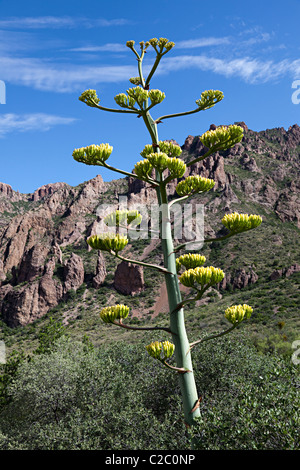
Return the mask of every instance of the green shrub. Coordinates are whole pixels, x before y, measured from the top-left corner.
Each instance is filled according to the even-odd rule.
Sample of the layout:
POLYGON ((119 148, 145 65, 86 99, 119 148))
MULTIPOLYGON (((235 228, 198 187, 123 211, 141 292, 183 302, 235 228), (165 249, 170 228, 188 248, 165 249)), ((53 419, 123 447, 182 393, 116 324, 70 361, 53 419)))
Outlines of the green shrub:
MULTIPOLYGON (((17 374, 9 387, 10 401, 2 410, 0 418, 0 449, 51 450, 174 450, 190 448, 191 437, 185 427, 179 389, 176 376, 150 359, 141 343, 134 345, 117 344, 97 348, 86 345, 86 341, 76 343, 62 336, 47 354, 36 355, 28 362, 22 362, 17 374)), ((241 334, 202 344, 194 349, 195 374, 201 397, 201 419, 194 434, 197 449, 234 449, 299 449, 299 398, 297 394, 298 366, 275 356, 260 355, 241 334)))

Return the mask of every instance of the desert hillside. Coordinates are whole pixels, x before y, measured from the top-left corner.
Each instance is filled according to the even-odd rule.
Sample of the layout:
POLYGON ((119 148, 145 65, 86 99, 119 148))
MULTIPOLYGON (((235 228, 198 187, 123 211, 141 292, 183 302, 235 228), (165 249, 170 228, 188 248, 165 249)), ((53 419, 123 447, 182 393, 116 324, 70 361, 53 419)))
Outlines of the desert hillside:
MULTIPOLYGON (((25 338, 34 342, 36 329, 50 316, 61 320, 74 335, 85 333, 95 341, 104 341, 108 333, 111 338, 130 338, 129 333, 117 331, 99 321, 99 307, 114 301, 127 303, 132 309, 130 322, 142 324, 151 323, 162 324, 167 307, 163 278, 139 267, 111 259, 108 255, 96 252, 88 248, 86 238, 97 231, 99 220, 98 206, 105 204, 117 204, 120 196, 127 196, 129 207, 138 204, 149 205, 155 201, 155 191, 148 184, 127 178, 104 182, 95 166, 95 177, 75 187, 62 182, 45 185, 31 194, 20 194, 4 183, 0 183, 0 337, 11 343, 25 338)), ((222 326, 224 307, 237 301, 252 302, 254 313, 248 328, 258 346, 266 349, 275 347, 285 350, 296 337, 299 330, 299 282, 300 260, 299 238, 300 228, 300 127, 296 124, 287 129, 279 128, 255 132, 249 129, 245 123, 238 123, 245 129, 243 140, 228 151, 215 154, 189 168, 187 174, 199 174, 215 180, 215 187, 208 193, 194 198, 195 202, 203 203, 205 208, 205 238, 222 235, 221 219, 226 212, 235 211, 260 214, 264 223, 256 230, 216 243, 205 243, 203 251, 209 263, 223 269, 227 275, 217 289, 213 289, 196 305, 191 305, 186 314, 188 325, 198 333, 201 328, 214 329, 222 326)), ((145 239, 131 242, 126 248, 126 257, 161 262, 158 240, 145 239)), ((206 151, 198 136, 188 135, 182 146, 182 159, 187 160, 206 151)), ((175 182, 169 184, 169 198, 175 197, 175 182)))

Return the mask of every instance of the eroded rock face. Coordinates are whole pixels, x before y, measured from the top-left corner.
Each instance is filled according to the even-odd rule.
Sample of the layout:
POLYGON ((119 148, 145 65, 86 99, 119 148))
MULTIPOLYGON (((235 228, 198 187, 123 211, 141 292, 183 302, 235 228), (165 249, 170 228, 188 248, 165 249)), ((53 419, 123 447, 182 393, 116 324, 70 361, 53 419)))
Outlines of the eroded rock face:
POLYGON ((57 305, 62 295, 62 287, 57 281, 52 279, 52 276, 44 276, 41 280, 23 285, 15 288, 7 289, 7 286, 3 286, 0 290, 6 288, 6 292, 3 300, 2 301, 2 313, 4 321, 11 327, 22 326, 32 322, 45 315, 50 309, 57 305))
POLYGON ((143 290, 144 286, 143 268, 142 266, 122 261, 118 266, 115 273, 114 282, 114 286, 116 290, 123 294, 133 296, 139 293, 143 290))
POLYGON ((30 281, 43 273, 46 258, 49 251, 49 247, 42 244, 37 244, 39 245, 35 245, 25 252, 22 258, 17 274, 17 283, 21 283, 26 281, 30 281))
POLYGON ((276 280, 282 277, 289 277, 293 274, 297 272, 300 272, 300 265, 296 263, 289 267, 276 270, 273 271, 270 276, 270 280, 276 280))
POLYGON ((84 280, 84 268, 82 260, 80 256, 74 253, 72 253, 70 257, 66 262, 64 266, 64 289, 67 293, 70 289, 77 290, 81 286, 84 280))
POLYGON ((41 199, 53 194, 55 192, 60 189, 63 189, 70 186, 65 183, 60 182, 62 183, 52 183, 44 185, 37 189, 31 196, 31 200, 34 201, 41 199))
POLYGON ((106 274, 106 266, 104 257, 101 251, 99 251, 98 254, 96 269, 96 273, 94 277, 93 278, 92 283, 94 288, 98 288, 102 285, 105 280, 106 274))
POLYGON ((258 276, 255 272, 251 266, 247 270, 244 268, 239 269, 235 271, 232 275, 229 273, 225 273, 225 277, 224 278, 219 285, 220 288, 226 289, 230 284, 233 288, 238 289, 242 289, 249 285, 254 283, 258 281, 258 276))

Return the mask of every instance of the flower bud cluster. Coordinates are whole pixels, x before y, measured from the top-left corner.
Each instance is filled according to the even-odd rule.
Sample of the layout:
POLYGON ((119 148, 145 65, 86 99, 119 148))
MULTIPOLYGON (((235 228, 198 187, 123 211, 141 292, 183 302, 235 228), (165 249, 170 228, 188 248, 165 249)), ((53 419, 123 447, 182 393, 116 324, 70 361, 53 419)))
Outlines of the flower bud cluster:
POLYGON ((167 52, 171 50, 175 45, 175 43, 170 41, 169 40, 165 38, 161 38, 157 39, 158 38, 153 38, 148 41, 153 48, 158 52, 162 53, 165 48, 165 52, 167 52), (159 51, 156 49, 159 48, 159 51))
POLYGON ((183 176, 186 171, 186 165, 181 159, 174 157, 173 158, 169 158, 167 168, 168 168, 170 172, 170 176, 173 178, 179 178, 183 177, 183 176))
POLYGON ((161 173, 168 169, 172 178, 181 178, 184 174, 186 170, 186 166, 184 162, 180 159, 175 157, 171 158, 167 156, 164 152, 160 152, 154 153, 152 146, 148 146, 152 148, 152 153, 147 154, 147 159, 137 162, 134 168, 135 173, 140 179, 147 180, 150 178, 151 173, 154 168, 161 173))
MULTIPOLYGON (((115 100, 118 105, 125 108, 133 109, 136 103, 139 105, 141 110, 149 97, 153 106, 160 103, 165 99, 165 93, 157 89, 145 90, 140 86, 135 86, 127 90, 127 96, 125 93, 121 93, 115 96, 115 100)), ((140 85, 140 81, 139 77, 130 77, 130 82, 136 85, 140 85)))
POLYGON ((100 317, 104 323, 113 323, 115 320, 126 319, 129 313, 129 307, 122 304, 118 304, 114 306, 110 306, 103 308, 100 312, 100 317))
POLYGON ((148 92, 149 91, 145 90, 139 86, 135 86, 137 87, 129 88, 127 91, 128 96, 130 97, 137 102, 141 109, 148 98, 148 92))
POLYGON ((224 98, 224 93, 218 90, 207 90, 201 93, 201 98, 197 100, 196 99, 196 103, 201 110, 205 110, 210 108, 220 101, 224 98))
POLYGON ((121 107, 130 109, 134 108, 134 106, 136 102, 136 100, 130 96, 128 96, 124 93, 117 94, 114 98, 117 104, 121 107))
POLYGON ((136 85, 136 86, 141 84, 141 82, 140 77, 132 77, 128 80, 133 84, 136 85))
POLYGON ((117 253, 123 249, 129 243, 127 237, 119 234, 108 233, 104 233, 99 235, 93 235, 87 239, 87 242, 90 247, 97 250, 108 251, 108 252, 113 251, 117 253))
POLYGON ((217 284, 222 281, 225 275, 221 269, 210 266, 211 267, 206 267, 200 266, 202 267, 197 267, 193 269, 189 269, 182 274, 179 278, 179 280, 184 286, 189 287, 195 287, 195 284, 199 284, 202 288, 206 288, 213 285, 217 284))
POLYGON ((259 226, 262 222, 261 216, 257 215, 240 214, 236 212, 235 213, 227 214, 223 217, 222 221, 223 225, 231 231, 235 233, 239 233, 253 229, 259 226))
MULTIPOLYGON (((142 42, 139 42, 140 47, 142 51, 144 51, 149 47, 150 43, 149 41, 143 42, 145 41, 140 41, 142 42)), ((135 51, 134 49, 135 41, 133 40, 131 40, 126 42, 126 46, 130 48, 131 50, 135 51)))
POLYGON ((175 157, 173 158, 168 157, 164 152, 159 152, 155 153, 152 153, 147 156, 147 160, 149 161, 153 168, 157 170, 162 173, 163 171, 167 169, 170 171, 170 175, 175 178, 179 178, 183 176, 186 170, 186 165, 182 160, 175 157))
POLYGON ((84 163, 88 165, 103 165, 105 161, 109 158, 113 150, 113 147, 106 143, 107 144, 92 145, 74 150, 72 155, 74 159, 79 162, 84 163))
POLYGON ((126 46, 130 48, 131 49, 133 49, 135 42, 134 40, 130 40, 126 42, 126 46))
POLYGON ((128 226, 129 225, 130 225, 133 221, 136 226, 140 224, 142 220, 142 217, 140 213, 136 210, 116 210, 116 211, 108 215, 104 218, 104 223, 108 226, 113 226, 114 227, 122 225, 128 226))
POLYGON ((244 320, 244 318, 248 319, 250 318, 253 311, 252 307, 248 306, 250 305, 242 304, 244 305, 235 305, 226 309, 225 313, 225 317, 228 321, 234 325, 239 323, 244 320))
POLYGON ((160 361, 164 361, 169 358, 173 355, 175 349, 175 345, 174 344, 169 342, 170 341, 158 342, 160 341, 155 341, 146 346, 146 349, 149 355, 154 358, 160 361))
POLYGON ((231 125, 227 127, 222 125, 214 130, 210 130, 204 133, 200 138, 201 141, 205 147, 211 148, 215 148, 215 150, 225 150, 231 147, 242 140, 243 136, 243 127, 236 125, 231 125))
POLYGON ((147 160, 142 160, 136 163, 134 167, 134 171, 138 178, 142 180, 146 180, 147 182, 151 176, 151 172, 152 174, 153 167, 150 162, 150 161, 146 159, 147 160))
POLYGON ((150 91, 149 89, 148 95, 150 99, 152 104, 155 105, 160 103, 164 100, 165 96, 165 93, 157 89, 151 89, 150 91))
POLYGON ((176 263, 177 271, 178 273, 182 266, 183 266, 187 269, 194 269, 194 268, 202 266, 205 262, 206 261, 206 257, 202 255, 188 253, 190 254, 185 254, 176 259, 176 263))
POLYGON ((176 187, 176 191, 179 196, 183 196, 206 191, 210 190, 215 185, 215 181, 214 180, 199 176, 200 175, 196 175, 194 176, 189 176, 184 180, 179 182, 176 187))
POLYGON ((88 106, 92 107, 96 107, 96 106, 100 101, 95 90, 89 89, 85 91, 80 95, 79 100, 87 104, 88 106))
MULTIPOLYGON (((182 151, 182 150, 179 145, 173 144, 172 142, 164 141, 159 141, 158 145, 161 152, 165 153, 168 157, 177 157, 181 155, 182 151)), ((153 153, 153 147, 151 144, 147 144, 141 153, 141 154, 145 159, 149 154, 153 153)))

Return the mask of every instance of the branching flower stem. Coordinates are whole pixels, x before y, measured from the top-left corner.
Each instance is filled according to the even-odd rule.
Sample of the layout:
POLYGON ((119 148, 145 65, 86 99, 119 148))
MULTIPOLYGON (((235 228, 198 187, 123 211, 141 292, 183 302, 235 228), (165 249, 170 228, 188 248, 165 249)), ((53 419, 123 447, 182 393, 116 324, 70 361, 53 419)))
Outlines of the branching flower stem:
POLYGON ((212 339, 218 338, 227 334, 234 330, 237 327, 238 323, 235 324, 229 328, 219 333, 218 333, 204 337, 190 344, 190 350, 196 345, 212 339))
POLYGON ((133 330, 162 330, 167 332, 171 334, 171 330, 167 327, 140 327, 123 324, 121 320, 119 322, 115 321, 112 323, 123 328, 133 330))
POLYGON ((90 98, 90 102, 92 102, 94 107, 104 111, 118 113, 137 114, 139 114, 139 110, 135 109, 137 110, 127 109, 129 110, 124 109, 120 109, 110 108, 104 107, 95 102, 92 98, 90 98))
MULTIPOLYGON (((229 238, 237 234, 236 232, 231 232, 221 237, 215 238, 211 238, 205 239, 202 241, 206 243, 209 242, 216 242, 224 240, 229 238)), ((193 241, 189 241, 179 245, 174 249, 175 253, 176 253, 187 246, 186 245, 190 243, 194 243, 194 239, 193 241)))
POLYGON ((128 262, 133 264, 137 264, 142 266, 150 268, 155 269, 165 274, 168 273, 169 273, 167 269, 161 266, 147 263, 140 261, 126 258, 111 250, 111 254, 112 254, 117 258, 123 261, 128 262))
POLYGON ((158 119, 154 122, 159 123, 166 119, 171 118, 184 116, 196 113, 202 110, 200 109, 202 108, 198 108, 193 110, 184 112, 171 114, 167 115, 164 115, 158 118, 158 119))
MULTIPOLYGON (((118 169, 109 165, 105 162, 104 162, 100 165, 112 171, 117 172, 126 176, 132 177, 138 179, 137 175, 136 175, 133 173, 128 172, 124 170, 118 169)), ((155 184, 155 181, 151 182, 151 184, 155 184)))
POLYGON ((162 361, 161 361, 164 365, 174 371, 175 371, 180 374, 184 374, 188 372, 192 372, 191 371, 187 369, 181 368, 174 366, 172 366, 164 360, 162 361))

